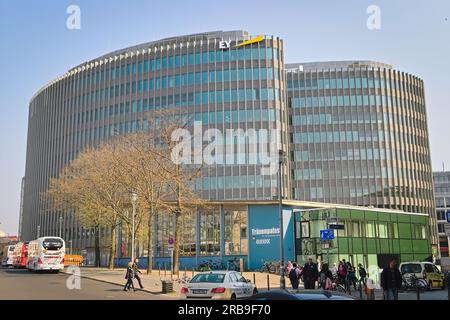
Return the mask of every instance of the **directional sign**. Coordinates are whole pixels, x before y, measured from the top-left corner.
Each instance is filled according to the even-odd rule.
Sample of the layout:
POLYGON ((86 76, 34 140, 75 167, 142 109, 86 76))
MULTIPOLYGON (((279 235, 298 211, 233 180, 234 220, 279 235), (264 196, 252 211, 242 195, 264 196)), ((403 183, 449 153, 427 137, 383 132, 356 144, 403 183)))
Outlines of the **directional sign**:
POLYGON ((328 229, 323 229, 325 230, 320 230, 320 239, 323 240, 330 240, 334 239, 334 230, 328 229))
POLYGON ((446 211, 446 215, 445 213, 447 223, 450 223, 450 211, 446 211))
POLYGON ((338 230, 343 230, 345 229, 345 225, 343 224, 329 224, 329 226, 327 226, 331 229, 338 230))

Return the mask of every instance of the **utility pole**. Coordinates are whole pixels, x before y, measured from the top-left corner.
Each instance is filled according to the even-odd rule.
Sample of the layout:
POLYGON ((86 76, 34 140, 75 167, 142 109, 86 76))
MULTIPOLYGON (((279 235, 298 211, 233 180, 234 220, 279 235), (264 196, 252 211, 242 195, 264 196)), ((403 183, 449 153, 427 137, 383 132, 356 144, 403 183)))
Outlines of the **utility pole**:
POLYGON ((137 197, 136 193, 132 193, 131 197, 132 207, 132 243, 131 247, 132 251, 131 258, 132 263, 134 263, 135 257, 135 247, 134 249, 135 243, 134 245, 135 239, 135 235, 134 237, 135 231, 135 206, 137 198, 137 197))
POLYGON ((59 237, 62 237, 62 225, 63 219, 61 215, 59 218, 59 237))
POLYGON ((285 286, 284 261, 284 241, 283 237, 284 233, 283 230, 283 217, 282 202, 283 194, 282 196, 283 191, 282 168, 282 164, 284 163, 285 153, 283 150, 279 150, 279 168, 278 172, 279 180, 278 186, 279 204, 279 210, 280 232, 280 289, 285 289, 286 285, 285 286))

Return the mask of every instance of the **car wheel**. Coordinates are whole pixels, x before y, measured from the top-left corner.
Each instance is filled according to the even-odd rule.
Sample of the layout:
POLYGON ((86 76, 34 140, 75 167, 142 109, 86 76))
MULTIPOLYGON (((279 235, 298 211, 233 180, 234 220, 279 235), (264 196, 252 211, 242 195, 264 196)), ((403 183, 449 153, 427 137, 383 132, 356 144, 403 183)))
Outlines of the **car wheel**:
POLYGON ((236 295, 234 293, 232 294, 230 299, 232 300, 236 300, 236 295))

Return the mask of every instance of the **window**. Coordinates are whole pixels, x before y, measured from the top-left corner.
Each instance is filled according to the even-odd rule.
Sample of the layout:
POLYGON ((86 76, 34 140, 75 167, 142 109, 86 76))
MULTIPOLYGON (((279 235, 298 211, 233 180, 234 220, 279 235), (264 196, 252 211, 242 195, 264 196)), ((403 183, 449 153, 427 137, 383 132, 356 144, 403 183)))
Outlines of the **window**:
POLYGON ((204 211, 200 213, 200 255, 216 255, 220 254, 220 213, 218 209, 214 210, 204 211))
POLYGON ((247 213, 246 208, 231 208, 229 209, 225 208, 224 219, 224 231, 225 251, 225 255, 242 254, 247 254, 248 240, 247 213))

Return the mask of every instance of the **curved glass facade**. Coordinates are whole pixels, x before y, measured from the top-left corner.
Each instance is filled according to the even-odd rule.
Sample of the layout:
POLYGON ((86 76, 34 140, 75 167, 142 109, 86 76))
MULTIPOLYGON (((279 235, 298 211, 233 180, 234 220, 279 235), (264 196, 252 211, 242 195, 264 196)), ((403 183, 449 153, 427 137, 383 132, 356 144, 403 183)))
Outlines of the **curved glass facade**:
MULTIPOLYGON (((27 162, 24 207, 23 234, 26 239, 35 237, 40 225, 40 234, 58 234, 59 222, 57 215, 46 213, 45 205, 38 196, 46 190, 50 178, 58 175, 61 169, 83 149, 113 136, 148 129, 150 117, 156 117, 154 110, 171 109, 187 122, 201 121, 203 130, 214 128, 224 133, 228 130, 239 129, 247 130, 274 129, 287 130, 281 126, 286 120, 283 49, 282 40, 269 36, 263 36, 260 41, 252 44, 237 46, 250 37, 245 31, 232 31, 190 35, 161 40, 117 51, 74 68, 39 91, 30 101, 27 162), (230 47, 222 48, 221 43, 225 39, 230 47)), ((260 175, 261 166, 258 160, 251 162, 247 160, 206 165, 201 176, 195 183, 195 187, 206 200, 266 200, 277 194, 277 175, 260 175)), ((72 216, 71 222, 64 218, 63 236, 77 240, 90 236, 85 231, 79 228, 72 216)), ((237 160, 239 151, 233 149, 237 160)), ((158 119, 151 119, 151 123, 157 123, 158 119)))
MULTIPOLYGON (((217 129, 225 135, 227 130, 276 130, 280 133, 282 147, 291 157, 282 167, 284 197, 289 199, 405 210, 411 212, 428 213, 434 220, 435 214, 423 82, 416 77, 394 70, 391 66, 374 62, 334 62, 285 65, 283 40, 272 36, 263 36, 248 44, 243 42, 251 38, 245 31, 219 31, 164 39, 116 51, 77 66, 39 90, 30 101, 26 167, 23 189, 24 194, 20 233, 24 240, 34 239, 38 235, 58 235, 60 227, 63 236, 75 250, 93 245, 93 232, 80 227, 74 216, 65 214, 63 219, 48 211, 40 196, 46 189, 50 180, 82 150, 114 136, 149 129, 150 123, 158 125, 157 110, 171 110, 193 126, 199 120, 203 129, 217 129)), ((247 244, 244 222, 246 218, 239 211, 228 213, 227 207, 251 201, 271 201, 278 196, 278 175, 261 175, 262 162, 252 157, 257 150, 235 148, 237 142, 233 136, 224 141, 224 147, 233 146, 233 150, 225 149, 224 158, 232 154, 234 160, 205 165, 194 186, 204 199, 226 204, 219 215, 206 212, 186 220, 184 255, 217 253, 219 249, 227 254, 245 253, 247 244), (202 223, 211 220, 223 230, 223 241, 217 238, 217 232, 203 230, 202 223), (200 231, 199 241, 193 238, 200 231)), ((167 234, 156 232, 156 252, 163 255, 167 250, 164 246, 167 234)), ((171 221, 160 221, 159 225, 166 225, 169 230, 171 221)), ((108 235, 103 229, 101 236, 108 235)))
POLYGON ((382 63, 358 61, 356 62, 331 62, 296 64, 287 65, 287 87, 290 110, 292 154, 293 198, 302 200, 376 207, 426 213, 434 218, 434 207, 432 177, 423 81, 411 75, 395 70, 390 66, 382 63))

